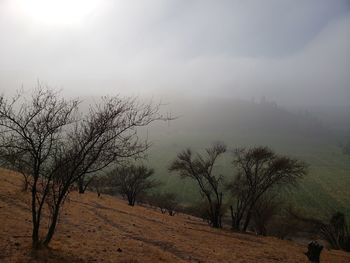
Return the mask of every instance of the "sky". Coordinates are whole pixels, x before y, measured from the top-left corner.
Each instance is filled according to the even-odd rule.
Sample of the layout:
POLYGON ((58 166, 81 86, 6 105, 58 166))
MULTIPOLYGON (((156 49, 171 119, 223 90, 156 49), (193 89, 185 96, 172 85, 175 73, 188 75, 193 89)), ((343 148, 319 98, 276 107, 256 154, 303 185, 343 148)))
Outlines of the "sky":
POLYGON ((68 94, 76 96, 91 96, 113 94, 143 95, 170 98, 194 97, 198 98, 215 96, 227 98, 258 99, 263 96, 282 105, 349 105, 350 97, 350 0, 197 0, 4 0, 0 0, 0 93, 8 93, 23 86, 26 90, 35 87, 38 80, 54 88, 61 88, 68 94))

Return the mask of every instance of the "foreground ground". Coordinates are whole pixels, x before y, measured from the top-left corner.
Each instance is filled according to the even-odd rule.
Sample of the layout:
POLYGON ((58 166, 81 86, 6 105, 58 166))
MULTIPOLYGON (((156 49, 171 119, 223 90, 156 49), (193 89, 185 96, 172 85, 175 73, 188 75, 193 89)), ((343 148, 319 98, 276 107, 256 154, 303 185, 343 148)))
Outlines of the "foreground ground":
MULTIPOLYGON (((275 238, 266 238, 250 235, 233 233, 228 230, 218 230, 209 228, 206 223, 197 218, 185 215, 179 215, 172 217, 151 209, 137 206, 131 208, 121 200, 105 195, 100 198, 94 193, 88 193, 81 195, 73 192, 64 207, 56 234, 51 244, 51 249, 32 255, 30 247, 31 216, 29 208, 29 194, 21 191, 21 176, 5 170, 0 170, 0 262, 238 262, 242 263, 255 262, 308 262, 304 254, 306 247, 289 241, 282 241, 275 238)), ((332 250, 326 250, 322 253, 321 262, 350 262, 350 253, 332 250)))

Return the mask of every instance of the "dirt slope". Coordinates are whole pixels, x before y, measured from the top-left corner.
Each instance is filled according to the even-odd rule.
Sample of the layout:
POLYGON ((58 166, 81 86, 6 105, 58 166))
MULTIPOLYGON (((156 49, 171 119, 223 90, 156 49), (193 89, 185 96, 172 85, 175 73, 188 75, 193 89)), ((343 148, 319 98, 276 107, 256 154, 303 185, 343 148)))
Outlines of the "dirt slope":
MULTIPOLYGON (((30 251, 30 236, 31 226, 29 204, 29 194, 20 191, 21 177, 15 173, 0 169, 0 262, 238 262, 242 263, 255 262, 307 262, 305 255, 305 247, 288 241, 283 241, 273 238, 265 238, 248 235, 233 233, 228 230, 218 230, 212 229, 199 219, 185 215, 179 215, 172 217, 151 209, 137 206, 131 208, 123 201, 106 195, 99 199, 95 193, 87 193, 83 195, 72 193, 64 208, 56 234, 51 244, 51 250, 42 251, 34 257, 30 251)), ((322 262, 350 262, 350 254, 341 251, 325 250, 322 255, 322 262)))

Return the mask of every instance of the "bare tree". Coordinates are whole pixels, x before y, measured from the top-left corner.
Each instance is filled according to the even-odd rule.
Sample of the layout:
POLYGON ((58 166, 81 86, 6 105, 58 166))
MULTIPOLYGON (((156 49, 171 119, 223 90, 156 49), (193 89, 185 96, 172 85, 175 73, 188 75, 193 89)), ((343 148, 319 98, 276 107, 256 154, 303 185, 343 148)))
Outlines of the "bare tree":
POLYGON ((134 206, 137 199, 140 195, 144 193, 148 190, 160 184, 154 179, 149 178, 154 174, 154 170, 147 167, 143 165, 134 165, 132 164, 130 165, 118 167, 112 172, 112 176, 116 178, 112 181, 114 181, 115 185, 118 189, 120 194, 126 199, 127 199, 130 206, 134 206))
POLYGON ((232 227, 237 230, 241 230, 246 231, 251 219, 254 207, 264 193, 276 186, 280 186, 293 185, 306 174, 306 164, 296 159, 292 159, 288 157, 275 154, 273 151, 266 147, 254 147, 250 149, 239 149, 235 150, 233 163, 237 170, 237 174, 233 181, 228 186, 236 202, 234 206, 231 206, 232 223, 232 227))
POLYGON ((86 177, 88 176, 82 176, 77 182, 78 190, 79 194, 84 194, 87 189, 92 182, 93 182, 94 178, 94 176, 86 177))
POLYGON ((167 213, 171 216, 174 216, 176 213, 176 208, 178 207, 179 203, 177 199, 176 194, 172 193, 158 193, 151 196, 151 204, 157 207, 161 210, 161 213, 167 213))
POLYGON ((29 174, 30 170, 29 171, 28 166, 25 161, 25 153, 17 151, 12 148, 7 147, 5 148, 1 148, 0 146, 0 166, 4 167, 17 172, 21 174, 23 177, 23 185, 22 189, 23 191, 27 191, 30 185, 31 178, 29 174))
POLYGON ((13 160, 12 165, 24 173, 28 171, 32 178, 31 192, 32 200, 31 204, 33 229, 32 236, 33 246, 37 247, 39 243, 39 231, 41 220, 43 206, 48 195, 50 183, 52 180, 51 172, 52 156, 56 149, 56 144, 61 138, 62 128, 74 122, 73 114, 77 106, 77 101, 67 101, 58 99, 54 92, 39 88, 33 95, 30 102, 21 100, 22 98, 19 94, 11 100, 7 100, 3 97, 0 98, 0 111, 1 145, 2 151, 11 152, 15 158, 7 159, 9 161, 13 160), (16 166, 20 163, 21 167, 16 166))
POLYGON ((72 186, 85 175, 95 173, 122 158, 140 155, 148 149, 149 145, 146 141, 140 140, 137 135, 137 127, 144 126, 156 120, 170 119, 159 115, 159 105, 141 104, 134 98, 104 97, 100 104, 91 105, 88 113, 78 115, 78 101, 62 99, 58 93, 43 87, 39 85, 38 89, 33 93, 30 99, 19 95, 10 100, 0 97, 0 149, 10 149, 21 162, 22 168, 16 167, 31 177, 30 189, 31 193, 32 228, 32 243, 34 248, 38 248, 42 245, 47 246, 53 237, 59 216, 60 209, 72 186), (41 238, 38 233, 43 233, 41 226, 44 204, 49 208, 49 225, 45 235, 41 238))
POLYGON ((208 211, 210 211, 210 209, 208 206, 208 202, 205 200, 203 199, 201 200, 190 205, 191 206, 186 206, 180 207, 180 212, 200 218, 204 221, 202 222, 207 222, 210 226, 211 224, 211 219, 208 211))
POLYGON ((268 233, 268 228, 273 218, 278 212, 280 208, 281 203, 281 200, 278 200, 275 194, 264 194, 261 198, 260 197, 256 203, 255 203, 252 214, 252 220, 253 224, 256 234, 266 236, 268 233))
POLYGON ((108 176, 98 175, 91 178, 91 181, 89 185, 89 189, 96 192, 98 196, 99 198, 103 192, 104 188, 109 184, 108 176))
POLYGON ((194 157, 192 152, 189 148, 178 154, 176 159, 172 163, 169 170, 179 172, 181 177, 184 178, 188 177, 196 181, 200 189, 201 196, 206 199, 208 206, 208 214, 211 226, 217 228, 221 228, 222 208, 222 199, 223 195, 221 187, 222 181, 222 175, 218 175, 213 172, 214 165, 219 156, 226 152, 226 146, 220 143, 216 143, 211 147, 206 149, 206 156, 198 154, 194 157))

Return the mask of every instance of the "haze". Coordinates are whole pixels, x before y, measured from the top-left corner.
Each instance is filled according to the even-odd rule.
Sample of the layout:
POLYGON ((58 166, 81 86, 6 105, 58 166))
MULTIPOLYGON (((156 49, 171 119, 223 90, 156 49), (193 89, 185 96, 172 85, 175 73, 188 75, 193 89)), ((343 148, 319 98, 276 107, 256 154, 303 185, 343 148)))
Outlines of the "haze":
POLYGON ((144 94, 162 98, 183 97, 206 97, 210 96, 247 99, 266 97, 282 105, 337 105, 347 106, 350 98, 350 2, 346 0, 270 1, 110 1, 31 1, 31 5, 21 0, 0 0, 0 92, 18 89, 23 85, 27 90, 34 87, 38 79, 53 87, 61 88, 74 96, 99 95, 103 93, 144 94))
POLYGON ((0 238, 0 260, 11 262, 179 262, 277 262, 306 262, 306 257, 315 262, 350 262, 350 219, 350 0, 0 0, 0 238))

